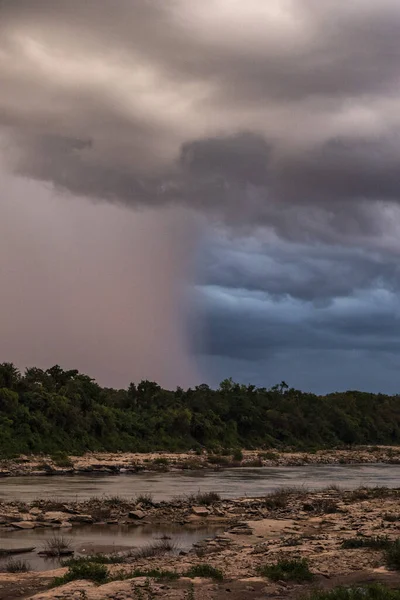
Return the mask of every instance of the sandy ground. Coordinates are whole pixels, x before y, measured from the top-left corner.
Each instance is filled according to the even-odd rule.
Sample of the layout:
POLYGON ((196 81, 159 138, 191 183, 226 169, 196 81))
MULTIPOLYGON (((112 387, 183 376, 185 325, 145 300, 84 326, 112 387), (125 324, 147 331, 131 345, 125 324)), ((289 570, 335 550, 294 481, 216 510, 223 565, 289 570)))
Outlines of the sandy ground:
MULTIPOLYGON (((264 598, 301 598, 310 587, 331 588, 341 584, 348 585, 361 582, 383 581, 394 587, 400 587, 400 573, 387 569, 384 551, 366 548, 346 549, 342 547, 343 540, 355 537, 387 536, 391 540, 398 539, 400 530, 400 491, 379 488, 365 489, 348 492, 332 488, 324 491, 309 493, 295 489, 284 495, 271 495, 262 499, 245 499, 233 501, 221 501, 206 509, 210 512, 197 517, 189 505, 178 510, 185 511, 190 521, 206 522, 216 510, 223 514, 226 522, 225 532, 199 544, 188 554, 178 556, 164 555, 147 558, 132 557, 119 565, 108 566, 111 575, 122 569, 126 574, 135 569, 167 569, 183 574, 181 578, 174 582, 149 580, 142 578, 113 581, 99 587, 84 581, 76 581, 58 588, 42 590, 54 576, 64 573, 65 569, 49 573, 16 575, 0 574, 0 600, 15 600, 19 598, 78 600, 149 600, 155 598, 183 600, 217 600, 228 598, 236 600, 260 600, 264 598), (259 575, 258 568, 283 558, 306 558, 315 577, 313 583, 301 584, 281 581, 273 582, 259 575), (183 575, 191 566, 208 563, 221 570, 224 578, 221 583, 206 579, 189 579, 183 575)), ((171 515, 178 509, 173 505, 171 515)))

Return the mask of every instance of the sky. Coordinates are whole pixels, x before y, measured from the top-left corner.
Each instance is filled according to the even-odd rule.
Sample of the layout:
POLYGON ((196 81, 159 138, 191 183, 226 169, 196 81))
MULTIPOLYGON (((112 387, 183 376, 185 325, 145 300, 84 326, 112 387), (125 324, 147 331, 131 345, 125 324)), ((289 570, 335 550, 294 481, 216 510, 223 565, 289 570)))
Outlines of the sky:
POLYGON ((400 3, 396 0, 206 0, 0 0, 0 360, 26 366, 77 368, 109 386, 124 386, 148 378, 170 388, 206 382, 214 386, 225 378, 267 387, 284 380, 291 386, 320 393, 348 388, 397 393, 400 356, 400 101, 400 3))

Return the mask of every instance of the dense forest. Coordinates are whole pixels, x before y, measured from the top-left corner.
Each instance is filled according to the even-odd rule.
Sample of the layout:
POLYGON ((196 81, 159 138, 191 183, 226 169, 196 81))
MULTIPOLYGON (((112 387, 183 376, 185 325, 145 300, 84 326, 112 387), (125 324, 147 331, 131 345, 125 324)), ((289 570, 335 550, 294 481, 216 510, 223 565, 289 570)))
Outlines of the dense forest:
POLYGON ((132 383, 127 390, 102 388, 93 379, 74 370, 63 371, 58 365, 47 370, 28 368, 23 376, 11 363, 2 363, 0 367, 0 457, 10 457, 22 453, 46 453, 63 452, 79 454, 87 450, 132 451, 199 449, 203 447, 217 451, 224 448, 270 448, 274 447, 308 449, 356 444, 400 444, 400 397, 351 391, 320 396, 289 388, 284 382, 270 389, 241 385, 226 379, 216 391, 204 384, 188 390, 178 388, 174 391, 164 390, 154 382, 143 381, 136 385, 132 383))

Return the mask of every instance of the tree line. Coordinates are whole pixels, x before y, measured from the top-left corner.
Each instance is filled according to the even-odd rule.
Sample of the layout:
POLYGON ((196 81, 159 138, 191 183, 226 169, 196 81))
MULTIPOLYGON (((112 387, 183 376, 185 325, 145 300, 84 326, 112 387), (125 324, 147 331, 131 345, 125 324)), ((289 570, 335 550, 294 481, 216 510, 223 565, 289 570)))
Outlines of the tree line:
POLYGON ((269 389, 239 384, 227 379, 215 390, 204 384, 185 390, 178 388, 174 391, 162 389, 156 382, 142 381, 137 385, 131 383, 127 389, 114 389, 100 386, 91 378, 74 370, 64 370, 57 365, 48 369, 28 368, 23 375, 12 363, 1 363, 0 368, 0 457, 11 457, 19 454, 64 452, 77 455, 86 451, 136 451, 205 449, 219 451, 225 448, 289 448, 306 450, 356 444, 400 444, 400 396, 348 391, 320 396, 290 388, 284 382, 269 389))

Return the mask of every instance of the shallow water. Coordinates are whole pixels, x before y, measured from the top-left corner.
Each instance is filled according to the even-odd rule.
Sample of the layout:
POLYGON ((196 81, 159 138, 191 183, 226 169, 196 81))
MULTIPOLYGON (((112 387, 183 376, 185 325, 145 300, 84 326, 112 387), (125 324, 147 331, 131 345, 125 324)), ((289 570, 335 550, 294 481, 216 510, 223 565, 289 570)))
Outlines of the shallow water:
POLYGON ((48 558, 38 555, 37 552, 45 548, 46 541, 56 536, 66 538, 77 556, 99 553, 112 553, 145 546, 158 540, 163 536, 169 536, 174 547, 174 552, 190 549, 194 543, 214 535, 221 530, 221 526, 217 527, 185 528, 181 526, 162 526, 142 525, 138 526, 106 525, 89 525, 67 529, 60 529, 44 528, 22 531, 0 531, 0 548, 36 547, 34 552, 14 555, 0 559, 0 571, 4 569, 8 559, 26 560, 33 570, 51 570, 60 566, 60 560, 55 558, 48 558))
POLYGON ((211 471, 168 472, 164 473, 148 472, 134 474, 108 475, 34 476, 13 477, 0 479, 0 500, 10 501, 15 500, 30 502, 36 499, 49 497, 62 500, 83 500, 93 496, 117 495, 127 499, 142 493, 150 493, 155 501, 169 500, 177 496, 195 493, 199 490, 218 492, 222 497, 231 498, 243 496, 260 496, 270 492, 279 487, 296 485, 314 489, 322 488, 335 483, 346 489, 353 489, 362 485, 396 487, 400 486, 400 465, 372 464, 374 465, 314 465, 291 467, 240 468, 211 471))

